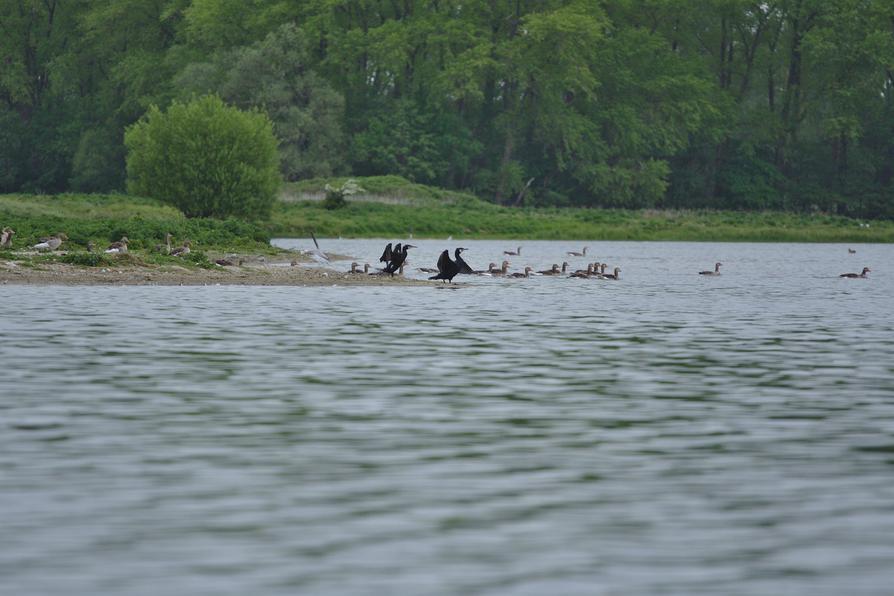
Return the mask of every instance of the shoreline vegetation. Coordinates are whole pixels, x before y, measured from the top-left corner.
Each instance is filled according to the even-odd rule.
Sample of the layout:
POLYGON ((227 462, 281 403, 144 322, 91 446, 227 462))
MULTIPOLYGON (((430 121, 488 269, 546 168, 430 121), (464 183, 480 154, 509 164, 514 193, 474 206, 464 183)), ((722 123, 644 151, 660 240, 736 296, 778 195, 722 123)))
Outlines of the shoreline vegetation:
POLYGON ((121 195, 64 194, 60 195, 0 195, 0 228, 8 226, 16 231, 12 248, 0 249, 0 283, 75 284, 148 284, 171 285, 236 284, 287 285, 426 284, 416 280, 347 274, 339 261, 330 270, 304 264, 312 262, 308 256, 270 246, 271 237, 308 238, 313 231, 318 237, 512 239, 711 241, 879 243, 894 242, 894 222, 883 220, 864 221, 819 213, 622 210, 564 208, 544 209, 502 207, 480 200, 471 195, 413 184, 395 176, 357 179, 366 192, 352 198, 340 209, 326 209, 322 200, 325 183, 339 184, 341 179, 315 180, 285 185, 268 221, 250 222, 234 219, 187 218, 176 209, 157 200, 121 195), (39 252, 30 248, 44 237, 62 232, 69 237, 57 251, 39 252), (193 250, 184 258, 167 255, 163 246, 165 233, 172 233, 174 246, 190 239, 193 250), (127 254, 105 254, 105 247, 123 236, 130 238, 127 254), (235 265, 222 267, 215 261, 226 258, 235 265))

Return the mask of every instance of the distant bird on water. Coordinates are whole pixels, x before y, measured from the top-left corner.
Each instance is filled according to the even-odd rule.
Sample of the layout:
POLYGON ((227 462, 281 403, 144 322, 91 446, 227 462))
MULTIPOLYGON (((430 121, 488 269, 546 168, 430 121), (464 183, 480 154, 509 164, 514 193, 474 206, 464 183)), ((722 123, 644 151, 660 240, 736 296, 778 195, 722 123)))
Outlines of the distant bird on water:
POLYGON ((524 273, 519 272, 515 272, 508 275, 507 277, 516 278, 528 278, 533 269, 529 266, 525 266, 524 273))
POLYGON ((60 233, 51 237, 50 237, 35 245, 31 248, 41 251, 48 250, 55 250, 60 247, 64 240, 69 239, 64 233, 60 233))
POLYGON ((490 263, 488 272, 492 275, 506 275, 510 264, 508 261, 504 260, 502 263, 500 268, 497 268, 495 263, 490 263))
POLYGON ((614 280, 619 280, 620 278, 620 274, 621 270, 619 267, 615 267, 613 273, 607 273, 603 274, 603 278, 605 279, 614 280))
POLYGON ((587 246, 583 247, 582 252, 578 252, 572 251, 567 252, 567 255, 572 256, 579 257, 586 256, 588 248, 587 246))
POLYGON ((557 275, 561 274, 558 263, 554 263, 551 268, 552 269, 538 271, 539 274, 544 275, 557 275))
POLYGON ((8 227, 4 227, 0 236, 0 248, 11 248, 12 242, 12 238, 15 234, 14 230, 8 227))
POLYGON ((860 274, 854 273, 845 273, 840 275, 839 277, 844 278, 849 278, 853 279, 858 278, 868 278, 868 273, 871 272, 871 269, 865 266, 860 274))
POLYGON ((848 253, 851 254, 856 254, 857 251, 854 249, 848 248, 848 253))
POLYGON ((715 264, 715 268, 713 271, 707 270, 709 271, 700 271, 699 273, 700 275, 713 276, 720 275, 720 268, 722 264, 722 263, 718 262, 716 263, 715 264))
POLYGON ((458 264, 450 258, 448 250, 444 250, 439 257, 437 264, 438 270, 438 274, 428 278, 431 280, 442 280, 446 283, 452 283, 452 279, 460 272, 458 264))
POLYGON ((504 256, 505 255, 514 256, 520 256, 522 247, 518 246, 516 251, 506 250, 508 251, 503 251, 504 256))

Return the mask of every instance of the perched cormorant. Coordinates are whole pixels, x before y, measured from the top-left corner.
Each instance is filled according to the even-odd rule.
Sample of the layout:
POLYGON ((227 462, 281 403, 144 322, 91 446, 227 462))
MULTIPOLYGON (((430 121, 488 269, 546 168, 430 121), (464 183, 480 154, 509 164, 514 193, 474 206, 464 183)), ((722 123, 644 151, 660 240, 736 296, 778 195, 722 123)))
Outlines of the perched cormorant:
POLYGON ((569 252, 565 253, 570 256, 580 257, 582 256, 586 256, 588 248, 587 246, 583 247, 582 252, 569 251, 569 252))
POLYGON ((414 245, 406 244, 402 246, 399 243, 392 252, 391 259, 385 267, 385 272, 389 273, 393 276, 403 265, 407 257, 407 252, 409 248, 416 248, 414 245))
POLYGON ((718 262, 716 263, 715 264, 715 269, 712 271, 700 271, 699 274, 702 275, 707 275, 711 276, 720 275, 720 268, 722 264, 722 263, 718 262))
POLYGON ((521 252, 521 246, 519 246, 516 251, 503 251, 504 256, 505 255, 514 256, 520 256, 521 252))
POLYGON ((392 243, 388 243, 383 252, 378 262, 383 262, 387 264, 391 259, 392 255, 392 243))
POLYGON ((868 273, 871 272, 871 269, 865 266, 860 274, 852 273, 848 273, 842 274, 838 277, 847 278, 868 278, 868 273))
POLYGON ((439 279, 452 283, 452 279, 460 272, 458 264, 454 261, 450 259, 448 250, 443 250, 437 262, 438 274, 428 278, 431 280, 435 280, 439 279))
POLYGON ((469 249, 466 248, 455 248, 455 262, 458 268, 458 274, 473 274, 476 272, 462 259, 461 254, 464 251, 469 249))

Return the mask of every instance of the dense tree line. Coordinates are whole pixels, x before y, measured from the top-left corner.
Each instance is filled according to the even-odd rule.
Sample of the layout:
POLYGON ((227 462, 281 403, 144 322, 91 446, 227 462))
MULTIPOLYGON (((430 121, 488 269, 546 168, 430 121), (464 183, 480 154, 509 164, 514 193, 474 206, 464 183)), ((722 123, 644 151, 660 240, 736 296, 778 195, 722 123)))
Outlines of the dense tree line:
POLYGON ((589 0, 0 0, 0 191, 102 191, 125 188, 124 131, 151 108, 211 92, 236 107, 265 109, 277 133, 282 176, 293 181, 310 176, 398 174, 418 182, 465 189, 504 204, 824 210, 866 216, 894 216, 894 3, 878 0, 589 0))

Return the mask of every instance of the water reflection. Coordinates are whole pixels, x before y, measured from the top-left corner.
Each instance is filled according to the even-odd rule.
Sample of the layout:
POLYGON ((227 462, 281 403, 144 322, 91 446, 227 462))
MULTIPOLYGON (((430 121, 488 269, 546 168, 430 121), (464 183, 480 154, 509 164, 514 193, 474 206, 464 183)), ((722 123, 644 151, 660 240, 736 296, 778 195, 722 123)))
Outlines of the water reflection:
MULTIPOLYGON (((3 287, 0 423, 0 576, 11 593, 470 593, 881 593, 891 584, 894 522, 894 356, 890 246, 862 246, 859 257, 874 269, 872 280, 843 281, 834 276, 855 266, 841 246, 589 243, 591 257, 624 267, 624 279, 616 284, 550 278, 469 280, 457 292, 424 288, 51 288, 3 287), (696 272, 719 259, 723 276, 701 279, 696 272)), ((512 266, 543 269, 582 243, 525 243, 526 257, 512 266)), ((372 261, 382 250, 379 242, 326 240, 322 248, 372 261)), ((494 259, 509 244, 463 241, 473 268, 494 259)), ((418 240, 417 267, 453 244, 418 240)))

